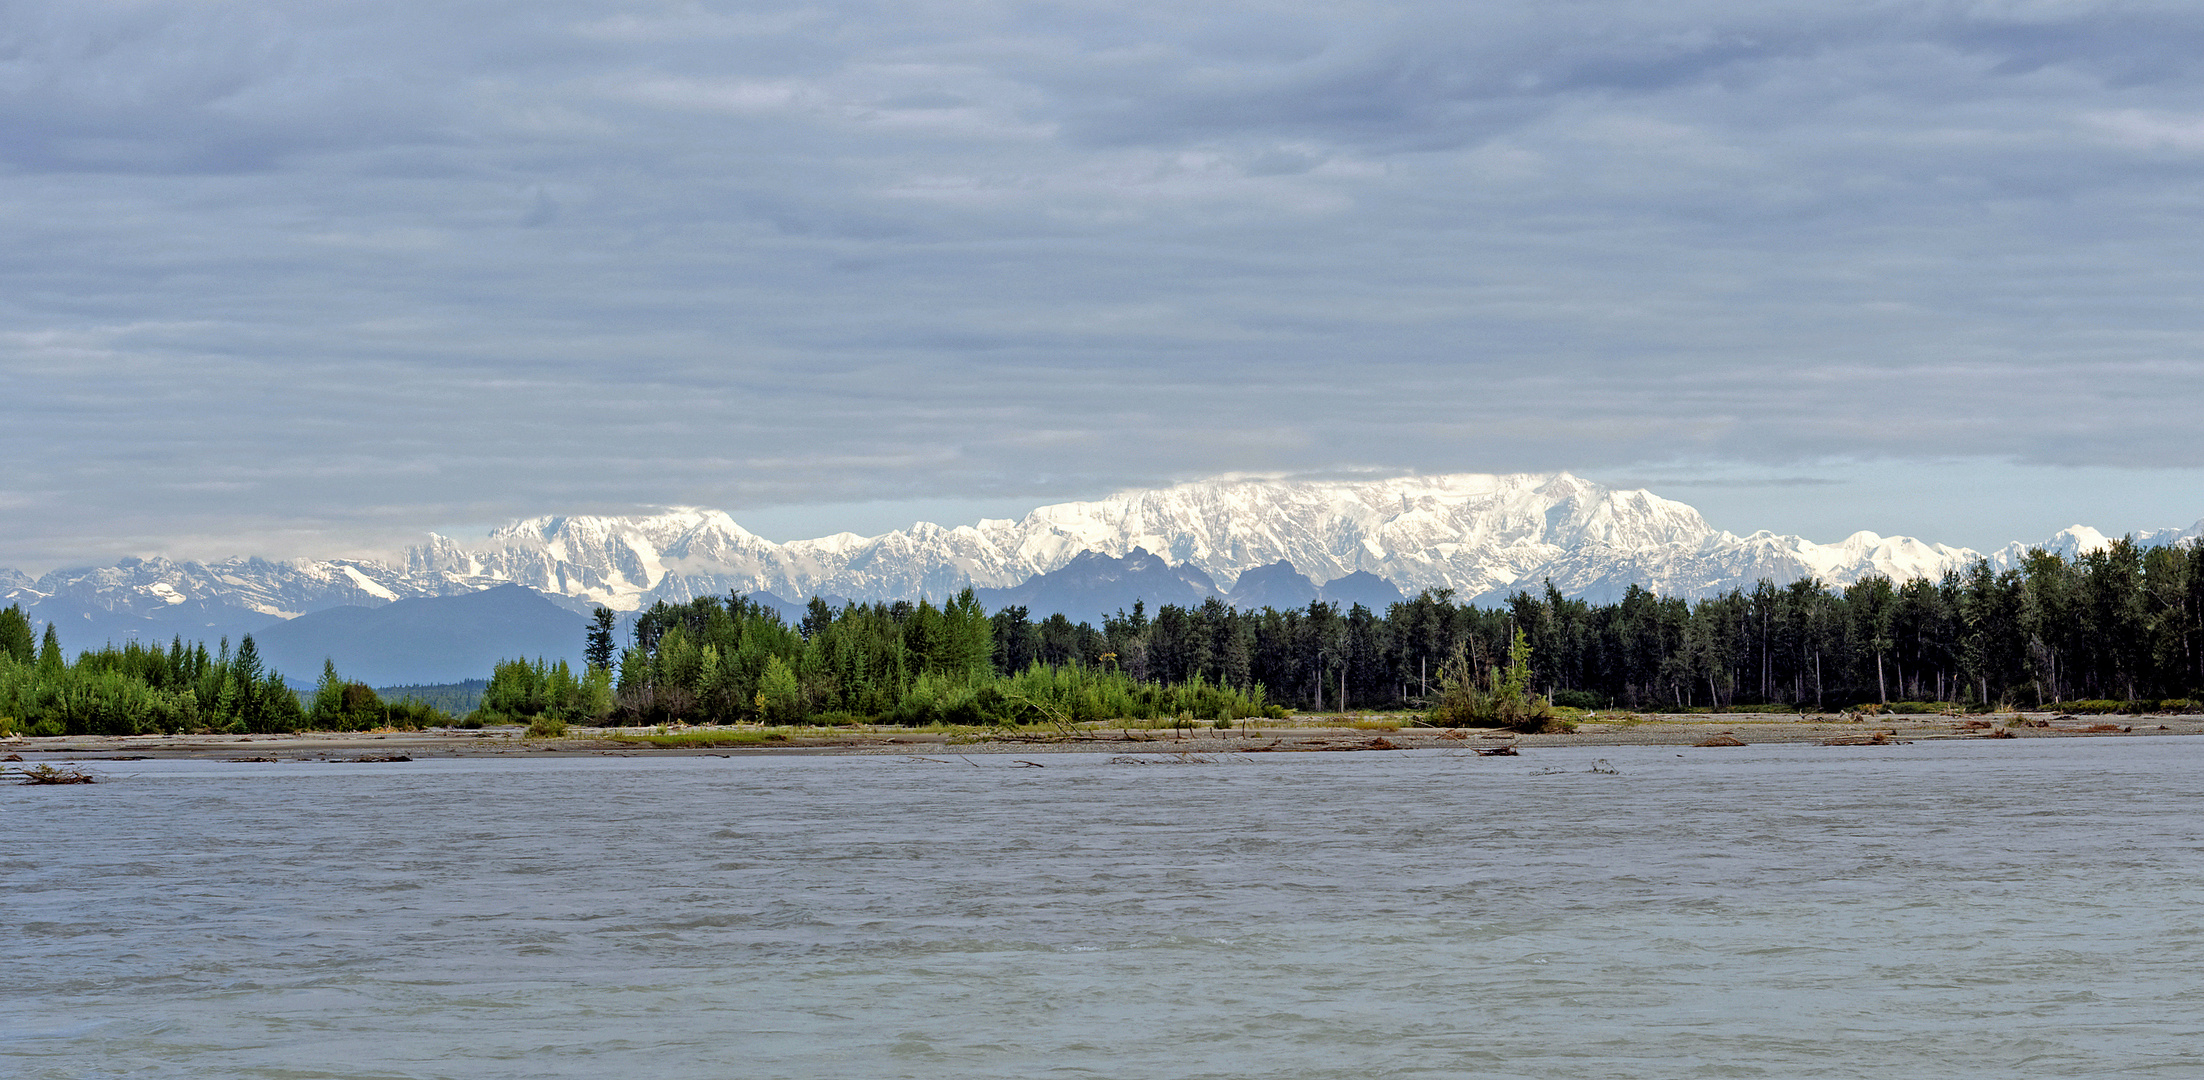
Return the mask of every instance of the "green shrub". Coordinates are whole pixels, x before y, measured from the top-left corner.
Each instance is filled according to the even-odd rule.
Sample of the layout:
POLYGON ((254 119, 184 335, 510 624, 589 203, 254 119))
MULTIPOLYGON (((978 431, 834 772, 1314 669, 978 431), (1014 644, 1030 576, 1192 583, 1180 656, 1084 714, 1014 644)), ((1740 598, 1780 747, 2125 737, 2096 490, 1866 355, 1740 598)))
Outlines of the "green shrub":
POLYGON ((601 724, 613 713, 611 674, 604 668, 590 668, 577 677, 564 659, 550 664, 539 658, 534 661, 522 659, 499 662, 484 690, 479 708, 469 717, 488 724, 531 723, 537 718, 547 716, 562 722, 601 724))
POLYGON ((1511 645, 1508 664, 1478 673, 1460 645, 1440 671, 1442 693, 1426 719, 1435 727, 1501 727, 1529 734, 1570 729, 1556 717, 1550 702, 1529 692, 1531 650, 1525 632, 1518 630, 1511 645))
POLYGON ((566 721, 550 715, 539 715, 530 722, 525 734, 526 738, 564 738, 567 734, 568 726, 566 721))

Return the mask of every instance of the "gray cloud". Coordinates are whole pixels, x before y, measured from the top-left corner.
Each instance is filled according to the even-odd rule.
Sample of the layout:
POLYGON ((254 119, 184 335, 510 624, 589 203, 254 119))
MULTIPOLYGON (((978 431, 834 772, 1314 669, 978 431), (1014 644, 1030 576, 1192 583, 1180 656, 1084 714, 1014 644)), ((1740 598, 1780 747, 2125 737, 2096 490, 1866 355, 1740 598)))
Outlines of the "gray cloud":
POLYGON ((1713 462, 1795 476, 1824 460, 1960 460, 2204 470, 2189 419, 2204 396, 2197 250, 2204 17, 2183 4, 2075 3, 1331 5, 393 4, 22 3, 0 21, 0 370, 3 374, 0 565, 43 566, 137 552, 323 552, 384 546, 432 525, 552 511, 1064 497, 1230 471, 1551 469, 1632 476, 1662 462, 1713 462))

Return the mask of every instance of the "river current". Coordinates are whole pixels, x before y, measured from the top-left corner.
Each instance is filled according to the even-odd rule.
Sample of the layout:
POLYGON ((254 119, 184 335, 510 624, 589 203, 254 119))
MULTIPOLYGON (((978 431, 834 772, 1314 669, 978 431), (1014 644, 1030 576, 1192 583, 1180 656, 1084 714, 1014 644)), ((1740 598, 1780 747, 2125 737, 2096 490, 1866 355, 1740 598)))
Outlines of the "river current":
POLYGON ((1097 755, 879 757, 495 758, 364 764, 146 761, 101 765, 113 783, 0 789, 0 1074, 21 1077, 427 1078, 616 1077, 1080 1078, 2204 1076, 2204 738, 1942 741, 1890 747, 1558 748, 1506 760, 1435 751, 1248 755, 1134 765, 1097 755))

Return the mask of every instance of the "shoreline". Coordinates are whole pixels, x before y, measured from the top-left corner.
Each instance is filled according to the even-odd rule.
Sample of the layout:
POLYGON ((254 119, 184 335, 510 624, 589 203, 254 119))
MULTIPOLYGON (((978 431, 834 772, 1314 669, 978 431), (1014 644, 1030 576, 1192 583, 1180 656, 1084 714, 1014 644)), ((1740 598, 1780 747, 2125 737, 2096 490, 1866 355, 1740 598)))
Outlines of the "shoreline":
POLYGON ((1882 716, 1864 719, 1747 714, 1644 715, 1617 722, 1583 719, 1574 733, 1524 735, 1489 729, 1446 729, 1406 726, 1382 717, 1302 717, 1227 731, 1095 728, 1067 735, 1037 730, 1015 736, 873 727, 846 729, 685 728, 681 734, 705 738, 720 732, 754 742, 666 746, 609 737, 645 738, 656 729, 614 729, 604 734, 528 739, 516 728, 241 735, 184 735, 17 737, 0 740, 0 759, 20 758, 21 764, 177 759, 239 762, 378 761, 547 754, 622 756, 1030 754, 1076 752, 1161 755, 1243 753, 1356 752, 1421 749, 1661 746, 1692 747, 1721 736, 1734 740, 1705 748, 1761 744, 1871 745, 1959 739, 2117 737, 2204 735, 2204 715, 2069 717, 2045 713, 2016 714, 2039 726, 2003 726, 2014 714, 1998 714, 1991 728, 1966 727, 1974 718, 1937 715, 1882 716))

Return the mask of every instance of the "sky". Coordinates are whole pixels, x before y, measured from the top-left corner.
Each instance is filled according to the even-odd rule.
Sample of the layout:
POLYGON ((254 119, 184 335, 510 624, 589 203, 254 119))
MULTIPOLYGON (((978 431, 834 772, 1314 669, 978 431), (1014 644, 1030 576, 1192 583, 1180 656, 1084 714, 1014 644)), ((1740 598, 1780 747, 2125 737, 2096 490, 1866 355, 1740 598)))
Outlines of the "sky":
POLYGON ((2204 6, 2081 0, 1420 3, 573 3, 11 0, 0 15, 0 566, 33 571, 131 556, 360 555, 530 515, 714 506, 772 539, 1011 515, 1036 505, 1225 474, 1329 477, 1562 470, 1698 505, 1718 527, 1837 539, 1859 528, 1987 549, 2082 521, 2109 532, 2189 525, 2204 516, 2204 225, 2204 6))

